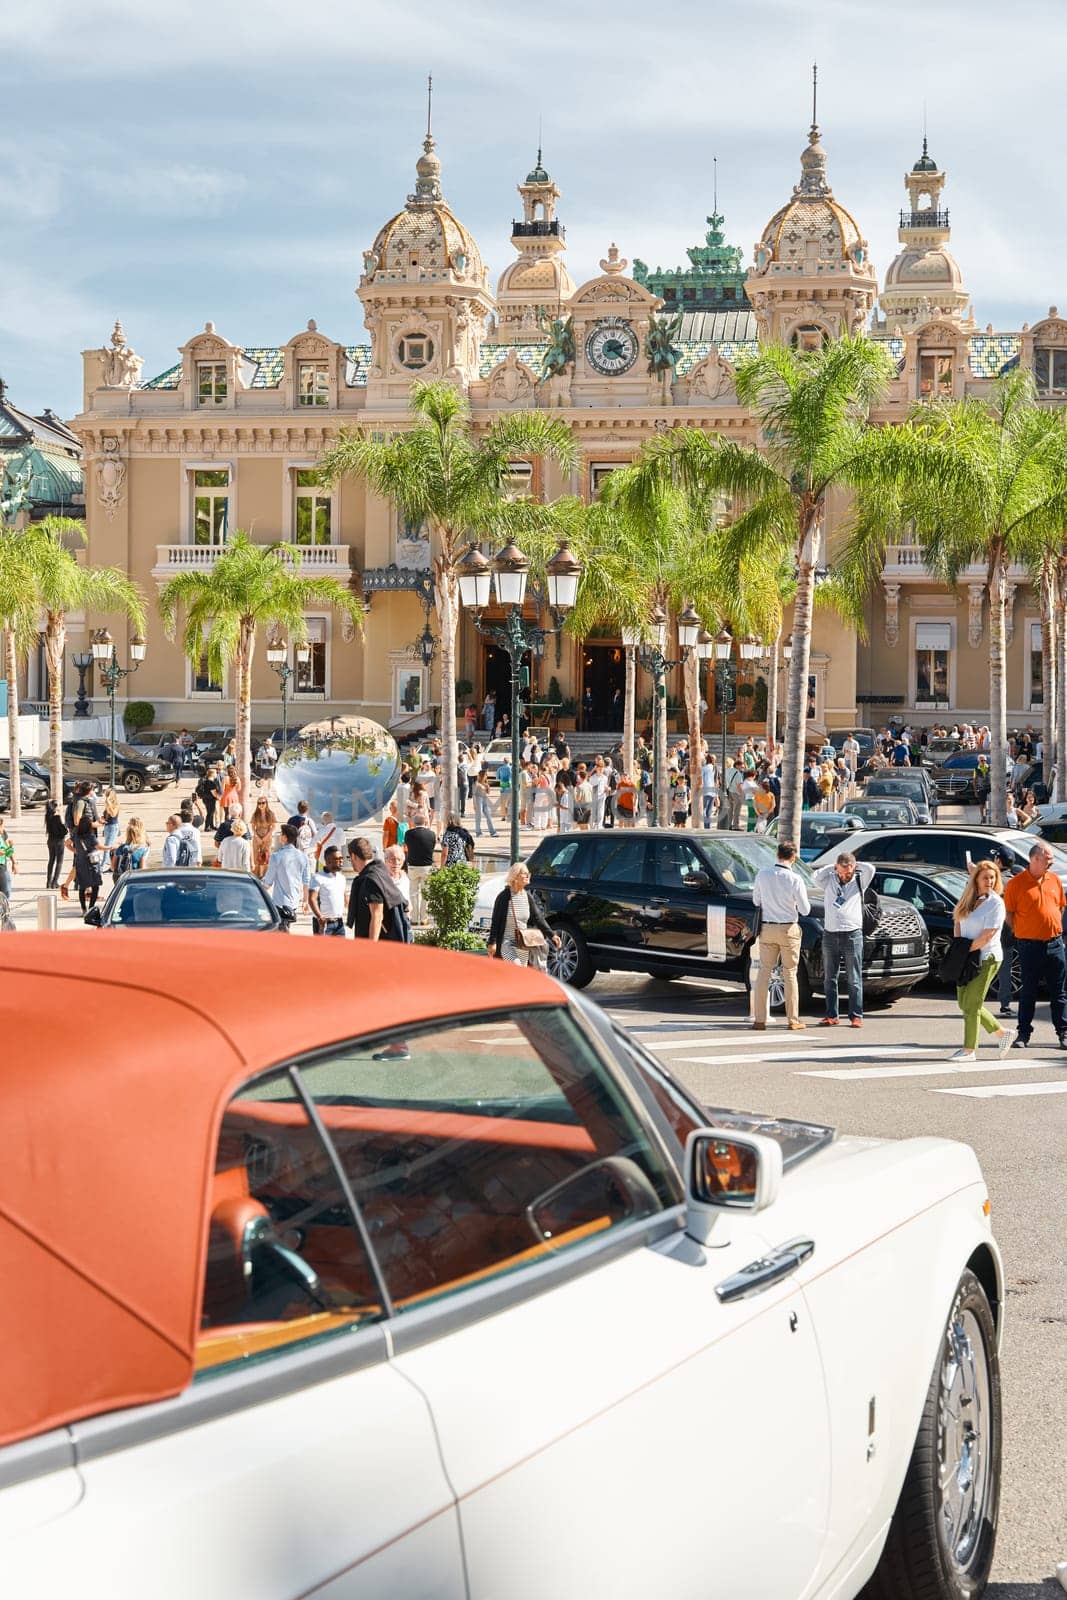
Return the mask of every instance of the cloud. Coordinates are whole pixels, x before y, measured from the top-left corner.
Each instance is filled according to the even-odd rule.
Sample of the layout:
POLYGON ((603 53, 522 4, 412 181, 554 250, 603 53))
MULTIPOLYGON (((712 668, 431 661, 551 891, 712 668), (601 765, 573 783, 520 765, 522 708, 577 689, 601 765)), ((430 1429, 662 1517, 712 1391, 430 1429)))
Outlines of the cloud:
POLYGON ((90 187, 109 211, 176 220, 199 216, 207 218, 218 216, 247 186, 247 178, 237 173, 183 164, 145 164, 127 168, 97 169, 87 175, 90 187))

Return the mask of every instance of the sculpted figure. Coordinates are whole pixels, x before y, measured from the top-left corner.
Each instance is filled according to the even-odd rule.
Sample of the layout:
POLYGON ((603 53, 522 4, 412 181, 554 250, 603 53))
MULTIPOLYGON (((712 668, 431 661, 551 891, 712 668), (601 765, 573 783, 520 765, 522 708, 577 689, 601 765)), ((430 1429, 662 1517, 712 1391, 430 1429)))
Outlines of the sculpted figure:
POLYGON ((569 367, 573 367, 576 356, 575 337, 572 317, 563 318, 559 316, 551 319, 541 319, 541 329, 548 341, 548 348, 543 357, 540 381, 556 376, 562 376, 569 367))

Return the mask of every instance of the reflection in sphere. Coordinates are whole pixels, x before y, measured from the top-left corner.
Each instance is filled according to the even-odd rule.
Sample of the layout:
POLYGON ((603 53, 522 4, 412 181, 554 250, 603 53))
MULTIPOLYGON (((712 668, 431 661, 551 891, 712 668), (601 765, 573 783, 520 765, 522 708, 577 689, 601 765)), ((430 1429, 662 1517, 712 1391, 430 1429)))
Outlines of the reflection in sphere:
POLYGON ((384 810, 396 790, 401 763, 395 742, 386 729, 366 717, 344 716, 306 724, 293 736, 278 759, 275 780, 280 807, 287 816, 295 813, 299 800, 306 800, 315 818, 328 809, 340 827, 365 822, 384 810))

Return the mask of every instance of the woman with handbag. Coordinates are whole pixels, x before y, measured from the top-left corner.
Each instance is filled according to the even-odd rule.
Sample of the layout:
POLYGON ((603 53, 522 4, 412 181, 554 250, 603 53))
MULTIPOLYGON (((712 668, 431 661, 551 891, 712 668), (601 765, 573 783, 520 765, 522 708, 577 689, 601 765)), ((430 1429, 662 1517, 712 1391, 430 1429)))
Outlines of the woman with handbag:
POLYGON ((520 862, 512 865, 507 874, 507 883, 494 902, 487 952, 490 958, 501 959, 515 964, 545 969, 548 943, 560 946, 560 937, 552 932, 536 896, 528 889, 530 874, 525 864, 520 862))
POLYGON ((1001 1054, 1006 1053, 1015 1038, 1015 1029, 1001 1027, 985 1005, 985 998, 1003 958, 1001 931, 1005 918, 1000 868, 991 860, 983 860, 971 867, 968 884, 954 909, 954 943, 948 958, 963 956, 963 964, 957 983, 957 1002, 964 1019, 964 1046, 949 1059, 956 1062, 973 1062, 977 1060, 976 1050, 979 1028, 995 1036, 1001 1054))

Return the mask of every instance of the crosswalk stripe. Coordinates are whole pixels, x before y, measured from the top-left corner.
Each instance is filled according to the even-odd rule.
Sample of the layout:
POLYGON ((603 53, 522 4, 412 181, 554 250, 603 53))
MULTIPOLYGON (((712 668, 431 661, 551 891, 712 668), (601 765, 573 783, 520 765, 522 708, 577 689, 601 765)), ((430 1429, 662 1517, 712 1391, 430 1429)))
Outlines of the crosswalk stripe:
MULTIPOLYGON (((828 1060, 839 1059, 846 1054, 843 1048, 811 1048, 799 1040, 792 1048, 735 1054, 684 1056, 678 1059, 689 1064, 712 1065, 751 1063, 795 1062, 805 1060, 828 1060)), ((848 1053, 857 1057, 880 1057, 929 1056, 929 1047, 884 1046, 853 1050, 848 1053)))
POLYGON ((1053 1081, 934 1089, 934 1093, 985 1099, 997 1097, 1017 1097, 1067 1093, 1067 1080, 1061 1079, 1053 1081))
POLYGON ((795 1075, 842 1081, 855 1081, 947 1075, 967 1075, 977 1073, 1023 1071, 1043 1063, 998 1059, 994 1061, 953 1064, 945 1060, 916 1065, 842 1069, 825 1069, 801 1072, 795 1075))

